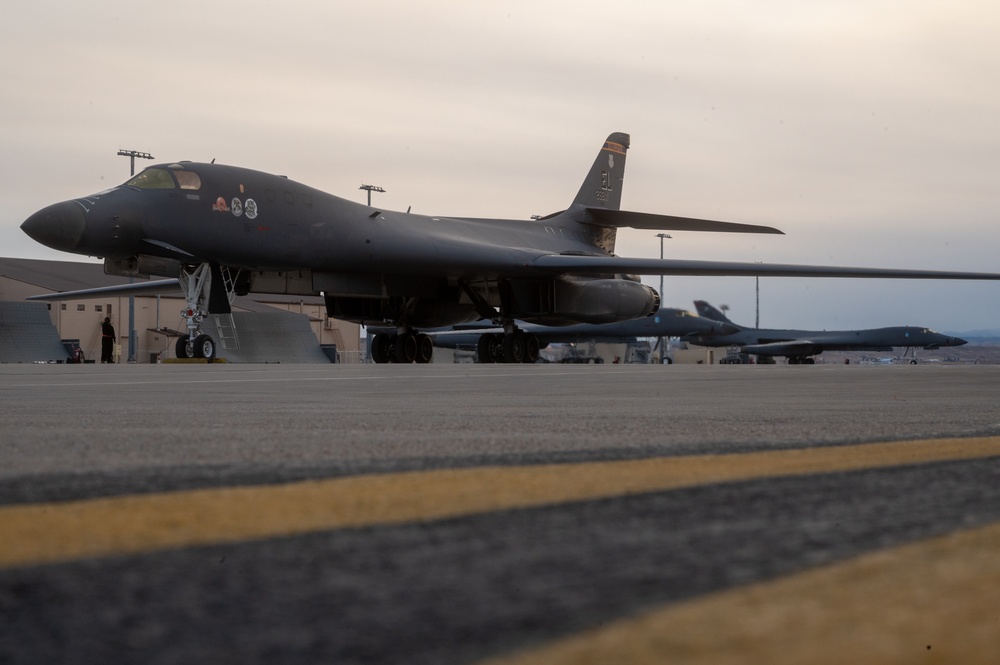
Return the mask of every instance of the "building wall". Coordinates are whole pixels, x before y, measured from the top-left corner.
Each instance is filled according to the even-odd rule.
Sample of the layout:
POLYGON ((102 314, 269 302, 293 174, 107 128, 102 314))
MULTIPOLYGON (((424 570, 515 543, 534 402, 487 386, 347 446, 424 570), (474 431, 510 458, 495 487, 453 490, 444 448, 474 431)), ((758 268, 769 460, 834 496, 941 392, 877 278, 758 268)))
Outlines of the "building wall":
MULTIPOLYGON (((110 317, 121 349, 121 363, 128 360, 128 340, 129 298, 118 296, 48 303, 50 316, 62 339, 78 339, 86 359, 99 361, 101 353, 101 324, 105 317, 110 317)), ((135 328, 137 335, 136 363, 149 363, 157 357, 173 357, 176 338, 157 331, 162 328, 184 331, 184 321, 181 313, 185 303, 180 297, 136 296, 134 310, 135 328)), ((359 325, 326 318, 324 304, 301 303, 264 303, 275 308, 308 315, 319 344, 336 344, 344 362, 356 361, 359 350, 359 325)), ((0 300, 18 301, 45 291, 37 286, 0 276, 0 300)))
MULTIPOLYGON (((105 298, 101 300, 81 300, 47 303, 50 309, 50 315, 62 340, 77 339, 86 359, 99 361, 101 353, 101 324, 105 317, 110 317, 118 338, 115 343, 122 346, 123 361, 127 359, 128 337, 128 298, 105 298)), ((136 298, 136 329, 140 330, 139 299, 136 298)), ((148 349, 143 355, 137 354, 137 361, 148 362, 150 357, 148 349)), ((144 336, 140 334, 138 339, 140 350, 144 345, 144 336)))

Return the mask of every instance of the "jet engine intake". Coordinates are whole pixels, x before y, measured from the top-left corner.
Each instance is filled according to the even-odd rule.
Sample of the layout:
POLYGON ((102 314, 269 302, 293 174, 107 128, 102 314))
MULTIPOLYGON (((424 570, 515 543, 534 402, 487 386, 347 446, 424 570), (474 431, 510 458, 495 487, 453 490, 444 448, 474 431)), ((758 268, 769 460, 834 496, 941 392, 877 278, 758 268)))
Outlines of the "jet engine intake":
POLYGON ((104 265, 104 272, 108 275, 131 277, 146 277, 153 276, 170 277, 177 278, 181 272, 180 262, 174 259, 148 255, 140 254, 139 255, 126 258, 105 258, 104 265))

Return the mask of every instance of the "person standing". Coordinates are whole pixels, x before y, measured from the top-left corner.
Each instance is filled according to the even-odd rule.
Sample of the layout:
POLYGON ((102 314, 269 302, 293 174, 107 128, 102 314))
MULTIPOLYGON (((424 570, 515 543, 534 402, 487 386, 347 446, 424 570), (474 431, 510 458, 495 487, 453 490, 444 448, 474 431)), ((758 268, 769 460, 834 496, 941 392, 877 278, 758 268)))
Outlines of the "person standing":
POLYGON ((113 349, 115 337, 115 331, 112 325, 109 317, 106 317, 101 326, 102 330, 101 347, 101 363, 113 363, 113 349))

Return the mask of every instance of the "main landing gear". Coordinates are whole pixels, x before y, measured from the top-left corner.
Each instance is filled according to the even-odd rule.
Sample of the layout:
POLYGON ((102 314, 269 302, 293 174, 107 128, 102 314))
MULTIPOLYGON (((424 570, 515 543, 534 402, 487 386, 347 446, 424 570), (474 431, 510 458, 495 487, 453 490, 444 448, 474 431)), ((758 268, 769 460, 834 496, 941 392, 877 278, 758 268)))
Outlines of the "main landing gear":
MULTIPOLYGON (((480 336, 477 349, 477 360, 481 363, 535 363, 539 357, 539 342, 535 335, 517 330, 512 333, 487 333, 480 336)), ((378 333, 373 336, 371 344, 371 358, 376 364, 391 363, 430 363, 433 355, 433 342, 427 334, 405 332, 396 334, 378 333)))
POLYGON ((517 330, 510 333, 487 333, 480 336, 477 348, 477 358, 479 363, 534 363, 538 360, 540 347, 537 337, 533 334, 517 330))
MULTIPOLYGON (((480 336, 477 347, 477 358, 479 363, 534 363, 538 360, 540 346, 536 336, 517 329, 513 319, 508 313, 511 309, 511 296, 509 287, 501 288, 501 307, 499 313, 477 292, 460 280, 459 284, 474 305, 481 318, 503 324, 504 333, 487 333, 480 336)), ((408 322, 416 307, 417 299, 413 298, 405 303, 401 313, 393 318, 399 333, 376 333, 371 340, 371 359, 376 363, 430 363, 433 355, 433 342, 428 335, 409 331, 408 322)))
POLYGON ((433 342, 427 334, 404 332, 396 334, 379 333, 373 336, 371 346, 371 358, 376 363, 414 363, 423 364, 430 363, 433 355, 433 342))
POLYGON ((475 306, 477 313, 484 319, 503 325, 504 333, 485 333, 480 336, 477 346, 477 359, 479 363, 535 363, 539 358, 540 346, 536 335, 517 330, 513 315, 513 304, 514 298, 509 284, 505 283, 498 284, 500 299, 499 312, 479 293, 471 288, 470 284, 461 281, 457 282, 475 306))

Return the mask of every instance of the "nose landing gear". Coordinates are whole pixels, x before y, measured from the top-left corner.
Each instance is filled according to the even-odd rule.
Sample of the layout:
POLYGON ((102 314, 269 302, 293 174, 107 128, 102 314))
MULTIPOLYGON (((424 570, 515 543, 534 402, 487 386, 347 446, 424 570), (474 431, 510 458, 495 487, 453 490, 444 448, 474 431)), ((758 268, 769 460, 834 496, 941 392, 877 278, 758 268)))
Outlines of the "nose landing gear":
POLYGON ((228 274, 223 268, 205 262, 192 269, 186 267, 182 268, 180 279, 186 298, 186 306, 180 315, 185 319, 188 332, 179 336, 175 346, 175 354, 178 359, 195 358, 213 360, 217 353, 217 345, 214 339, 201 331, 201 325, 210 308, 215 313, 231 314, 230 304, 233 296, 233 281, 226 278, 228 274))
POLYGON ((193 340, 189 334, 182 334, 178 339, 175 346, 176 357, 181 359, 190 358, 202 358, 210 360, 216 358, 216 346, 212 337, 206 334, 198 334, 193 340))

